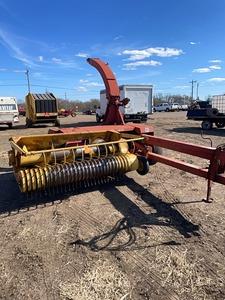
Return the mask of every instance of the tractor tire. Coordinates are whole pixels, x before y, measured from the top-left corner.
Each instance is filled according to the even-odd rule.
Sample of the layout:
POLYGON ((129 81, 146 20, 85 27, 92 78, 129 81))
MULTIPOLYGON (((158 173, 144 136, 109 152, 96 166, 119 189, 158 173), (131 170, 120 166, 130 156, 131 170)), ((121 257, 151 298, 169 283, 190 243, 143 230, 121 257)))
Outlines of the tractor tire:
POLYGON ((225 126, 225 122, 223 121, 219 121, 215 122, 216 127, 219 128, 224 128, 225 126))
POLYGON ((211 130, 213 126, 213 123, 212 122, 208 120, 204 120, 203 122, 202 120, 201 128, 204 130, 211 130))
POLYGON ((97 123, 101 123, 101 117, 98 115, 96 115, 96 121, 97 123))
POLYGON ((31 128, 33 124, 31 119, 27 118, 26 119, 26 126, 27 128, 31 128))
POLYGON ((137 173, 140 175, 146 175, 149 171, 149 163, 147 159, 145 158, 147 157, 142 156, 138 156, 139 166, 138 170, 137 168, 137 173))
POLYGON ((57 127, 61 127, 59 126, 61 125, 59 119, 56 119, 54 124, 56 128, 57 127))

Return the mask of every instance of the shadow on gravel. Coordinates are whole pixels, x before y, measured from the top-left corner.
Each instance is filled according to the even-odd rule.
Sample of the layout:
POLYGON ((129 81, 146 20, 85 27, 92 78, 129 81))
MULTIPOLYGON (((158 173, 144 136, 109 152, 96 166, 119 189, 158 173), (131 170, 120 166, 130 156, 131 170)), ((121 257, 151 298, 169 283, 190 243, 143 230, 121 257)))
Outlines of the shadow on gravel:
POLYGON ((88 188, 81 185, 76 188, 76 190, 71 190, 73 189, 68 187, 62 188, 58 188, 54 190, 46 191, 42 191, 28 194, 24 194, 20 192, 18 185, 14 176, 13 172, 0 173, 0 218, 8 217, 16 214, 43 208, 49 206, 68 200, 70 196, 79 194, 89 192, 96 190, 96 185, 88 188))
MULTIPOLYGON (((169 132, 182 133, 188 133, 201 135, 201 128, 195 127, 177 127, 179 128, 165 129, 169 132)), ((203 132, 204 136, 221 136, 225 136, 225 131, 224 129, 220 129, 214 128, 208 131, 205 131, 203 132)))
MULTIPOLYGON (((94 190, 99 189, 112 204, 124 217, 116 223, 110 231, 94 237, 88 241, 84 241, 78 240, 72 243, 87 246, 94 251, 104 250, 115 251, 128 251, 137 249, 141 249, 141 246, 135 245, 136 235, 133 229, 136 228, 147 229, 147 226, 160 226, 173 227, 183 236, 187 238, 198 234, 199 226, 192 223, 188 220, 170 203, 166 203, 161 199, 154 196, 149 190, 144 188, 132 179, 125 176, 122 180, 105 184, 100 187, 80 187, 75 193, 68 189, 51 195, 50 193, 38 193, 34 195, 25 195, 20 192, 12 172, 0 174, 0 191, 1 189, 0 213, 1 217, 6 217, 20 213, 31 211, 65 201, 72 195, 90 192, 94 190), (146 214, 132 201, 125 195, 118 190, 117 186, 126 184, 129 189, 135 193, 140 201, 144 201, 148 205, 156 211, 154 213, 146 214), (111 245, 113 241, 122 231, 126 233, 129 238, 125 243, 115 246, 111 245)), ((174 241, 161 243, 160 245, 179 245, 174 241)), ((158 245, 144 246, 144 248, 157 246, 158 245)))
POLYGON ((90 122, 86 121, 88 122, 77 122, 66 124, 62 124, 60 128, 68 128, 79 127, 94 126, 99 125, 95 122, 97 121, 88 121, 90 122))
POLYGON ((165 203, 163 200, 156 197, 155 196, 132 179, 126 177, 124 182, 122 183, 127 185, 137 196, 141 200, 157 211, 155 213, 145 214, 139 207, 116 188, 116 186, 111 187, 101 188, 100 191, 103 192, 105 197, 109 199, 112 204, 124 217, 116 223, 112 229, 102 234, 95 236, 89 240, 81 240, 79 239, 71 243, 71 245, 80 245, 85 246, 94 251, 99 251, 103 250, 108 251, 128 251, 139 250, 159 246, 180 245, 180 243, 172 240, 158 244, 140 246, 136 244, 136 235, 134 229, 135 228, 147 229, 147 226, 163 226, 175 228, 180 234, 186 238, 193 236, 199 236, 198 229, 199 231, 199 226, 192 223, 188 220, 175 208, 171 206, 171 203, 165 203), (114 241, 122 232, 126 234, 127 238, 126 242, 122 243, 121 242, 115 246, 114 241))

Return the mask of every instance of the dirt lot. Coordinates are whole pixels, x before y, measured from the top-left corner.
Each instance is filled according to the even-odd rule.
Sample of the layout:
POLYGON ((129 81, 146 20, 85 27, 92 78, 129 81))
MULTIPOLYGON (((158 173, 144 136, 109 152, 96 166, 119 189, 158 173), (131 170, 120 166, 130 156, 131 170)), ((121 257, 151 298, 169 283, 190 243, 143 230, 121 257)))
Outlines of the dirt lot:
MULTIPOLYGON (((0 200, 0 245, 1 249, 0 264, 0 299, 63 299, 67 300, 118 299, 122 300, 133 299, 199 299, 225 299, 225 199, 224 186, 214 183, 213 190, 214 203, 208 204, 201 201, 206 196, 206 184, 205 180, 172 168, 159 164, 152 167, 148 175, 141 176, 134 172, 128 174, 124 181, 111 185, 104 186, 51 202, 40 199, 31 199, 21 196, 11 170, 8 166, 7 156, 9 136, 47 133, 48 127, 27 129, 23 128, 24 118, 15 130, 0 128, 0 200)), ((174 113, 155 113, 148 122, 154 125, 156 135, 210 146, 210 141, 201 139, 199 123, 186 120, 184 112, 174 113)), ((94 121, 94 116, 78 116, 74 118, 60 119, 65 126, 80 126, 94 121)), ((209 136, 215 146, 224 142, 225 129, 213 129, 209 136)), ((188 162, 195 162, 206 166, 206 162, 176 153, 164 152, 177 158, 186 158, 188 162)))

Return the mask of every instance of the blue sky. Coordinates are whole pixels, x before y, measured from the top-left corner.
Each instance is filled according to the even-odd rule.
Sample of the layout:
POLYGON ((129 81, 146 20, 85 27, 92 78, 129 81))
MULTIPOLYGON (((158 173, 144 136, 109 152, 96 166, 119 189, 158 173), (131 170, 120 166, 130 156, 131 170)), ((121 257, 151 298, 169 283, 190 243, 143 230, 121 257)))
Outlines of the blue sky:
POLYGON ((98 57, 109 62, 120 84, 153 84, 155 88, 155 93, 177 93, 190 95, 191 87, 189 82, 193 79, 199 82, 199 94, 202 99, 208 95, 225 93, 225 38, 224 34, 225 22, 225 0, 160 0, 156 1, 144 0, 94 0, 69 0, 65 1, 57 0, 0 0, 0 87, 2 96, 15 96, 19 99, 23 99, 27 91, 24 69, 29 68, 33 92, 53 91, 57 97, 64 97, 66 92, 68 98, 86 100, 99 97, 99 90, 103 88, 103 83, 97 71, 86 62, 86 57, 98 57))

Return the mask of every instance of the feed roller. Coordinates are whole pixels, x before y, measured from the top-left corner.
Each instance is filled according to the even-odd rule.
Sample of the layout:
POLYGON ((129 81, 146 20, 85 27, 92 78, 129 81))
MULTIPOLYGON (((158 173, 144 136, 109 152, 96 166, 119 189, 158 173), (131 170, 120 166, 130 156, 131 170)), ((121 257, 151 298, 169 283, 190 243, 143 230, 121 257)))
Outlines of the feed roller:
POLYGON ((11 143, 12 149, 9 153, 10 163, 14 168, 16 178, 21 192, 31 192, 39 190, 46 190, 61 187, 72 186, 76 188, 76 184, 85 183, 87 186, 95 181, 100 182, 104 182, 109 178, 117 178, 130 171, 136 170, 141 174, 148 164, 147 160, 134 153, 135 146, 135 142, 143 140, 143 137, 132 134, 125 134, 114 131, 99 131, 101 132, 70 134, 66 135, 54 134, 39 136, 31 136, 27 137, 11 138, 11 143))

